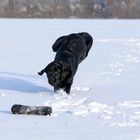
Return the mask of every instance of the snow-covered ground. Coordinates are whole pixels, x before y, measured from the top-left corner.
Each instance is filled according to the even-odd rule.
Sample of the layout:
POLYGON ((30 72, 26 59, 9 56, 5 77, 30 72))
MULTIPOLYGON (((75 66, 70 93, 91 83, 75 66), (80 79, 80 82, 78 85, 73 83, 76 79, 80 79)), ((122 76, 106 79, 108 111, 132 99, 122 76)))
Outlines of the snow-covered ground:
POLYGON ((7 140, 49 140, 47 139, 54 140, 140 140, 140 32, 139 30, 140 20, 55 20, 22 20, 0 19, 0 139, 7 140), (80 65, 76 74, 72 88, 71 94, 67 95, 61 91, 58 93, 54 93, 52 87, 47 83, 47 79, 45 76, 41 77, 36 74, 38 72, 54 59, 54 54, 51 48, 52 44, 58 37, 75 32, 82 32, 84 31, 88 32, 93 36, 94 40, 93 46, 87 58, 80 65), (47 105, 52 106, 53 110, 52 116, 38 116, 12 115, 10 111, 11 106, 16 103, 31 105, 47 105))

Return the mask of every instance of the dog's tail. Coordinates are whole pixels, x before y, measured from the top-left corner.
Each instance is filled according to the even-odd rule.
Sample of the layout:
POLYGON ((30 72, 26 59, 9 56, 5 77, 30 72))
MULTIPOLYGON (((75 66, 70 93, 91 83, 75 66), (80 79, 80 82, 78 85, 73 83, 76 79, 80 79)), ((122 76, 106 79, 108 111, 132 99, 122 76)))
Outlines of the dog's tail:
POLYGON ((44 74, 45 70, 40 70, 42 71, 38 72, 38 76, 39 74, 40 76, 44 74))

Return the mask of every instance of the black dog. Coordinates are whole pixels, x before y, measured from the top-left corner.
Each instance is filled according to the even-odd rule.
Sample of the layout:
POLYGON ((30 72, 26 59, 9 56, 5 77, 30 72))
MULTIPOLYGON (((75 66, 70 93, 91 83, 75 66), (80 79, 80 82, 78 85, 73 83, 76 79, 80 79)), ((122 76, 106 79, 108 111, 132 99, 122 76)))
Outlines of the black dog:
POLYGON ((54 61, 47 65, 47 67, 40 72, 38 72, 39 75, 43 75, 44 71, 47 75, 49 84, 50 84, 54 87, 54 91, 56 91, 60 89, 62 89, 67 93, 69 94, 71 89, 71 84, 72 86, 74 76, 77 70, 79 63, 81 63, 87 56, 92 45, 93 41, 92 36, 85 32, 82 33, 75 34, 71 34, 67 36, 63 36, 57 39, 55 43, 53 44, 52 48, 55 53, 56 51, 56 55, 54 61))

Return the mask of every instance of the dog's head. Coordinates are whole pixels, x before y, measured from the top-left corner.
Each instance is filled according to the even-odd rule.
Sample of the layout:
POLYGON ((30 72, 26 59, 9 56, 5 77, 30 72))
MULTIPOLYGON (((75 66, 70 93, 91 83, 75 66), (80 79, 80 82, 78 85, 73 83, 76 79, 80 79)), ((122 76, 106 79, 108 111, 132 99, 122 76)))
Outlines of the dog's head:
POLYGON ((55 86, 59 85, 61 81, 63 81, 66 77, 68 73, 67 69, 66 71, 65 69, 65 65, 61 64, 63 63, 55 62, 56 61, 52 62, 49 64, 48 64, 46 68, 37 74, 41 75, 45 72, 47 75, 48 81, 50 85, 55 86))
POLYGON ((58 85, 60 81, 61 77, 62 70, 61 65, 55 62, 51 62, 53 63, 48 64, 46 71, 46 72, 48 79, 49 84, 51 84, 53 86, 58 85))

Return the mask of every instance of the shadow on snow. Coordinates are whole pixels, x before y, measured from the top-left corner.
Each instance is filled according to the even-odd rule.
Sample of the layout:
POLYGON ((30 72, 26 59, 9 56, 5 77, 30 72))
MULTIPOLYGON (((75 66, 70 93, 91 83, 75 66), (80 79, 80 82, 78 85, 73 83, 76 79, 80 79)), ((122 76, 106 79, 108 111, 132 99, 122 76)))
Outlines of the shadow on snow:
POLYGON ((43 92, 52 92, 52 91, 44 87, 36 85, 36 84, 22 79, 14 78, 4 77, 0 77, 0 89, 12 90, 22 92, 34 93, 43 92))

